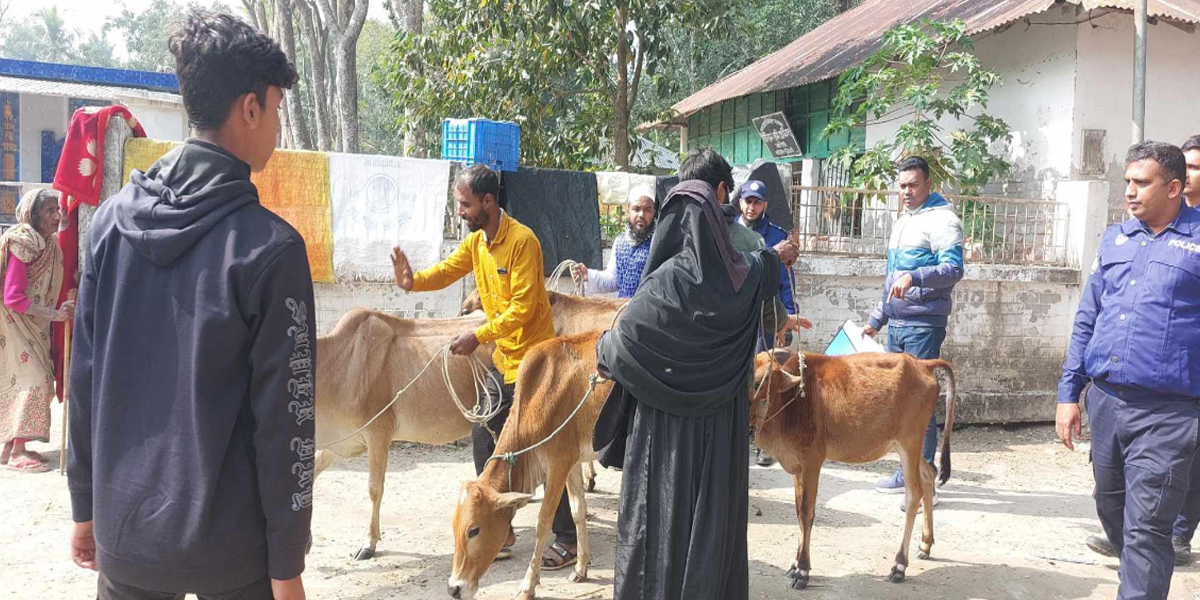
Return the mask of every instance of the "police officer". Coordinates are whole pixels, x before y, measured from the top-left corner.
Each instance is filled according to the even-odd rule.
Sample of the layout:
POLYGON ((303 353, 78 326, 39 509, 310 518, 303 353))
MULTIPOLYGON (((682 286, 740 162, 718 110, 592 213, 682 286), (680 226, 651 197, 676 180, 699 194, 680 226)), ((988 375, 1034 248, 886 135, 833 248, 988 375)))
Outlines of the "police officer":
MULTIPOLYGON (((766 195, 767 189, 764 183, 758 180, 749 180, 741 186, 739 195, 741 204, 742 214, 738 222, 761 236, 768 248, 787 240, 789 231, 771 222, 767 213, 768 203, 766 195)), ((789 316, 796 315, 796 307, 793 300, 791 270, 784 266, 781 275, 779 290, 779 298, 789 316)))
POLYGON ((1126 202, 1133 218, 1106 231, 1089 279, 1083 291, 1058 392, 1056 426, 1059 437, 1070 450, 1081 434, 1080 393, 1090 380, 1087 403, 1092 433, 1091 455, 1096 485, 1095 494, 1097 513, 1109 542, 1120 557, 1118 599, 1166 599, 1173 570, 1172 526, 1183 505, 1197 442, 1200 395, 1200 282, 1200 212, 1186 207, 1182 199, 1186 170, 1184 155, 1175 145, 1145 141, 1132 147, 1126 159, 1126 202))

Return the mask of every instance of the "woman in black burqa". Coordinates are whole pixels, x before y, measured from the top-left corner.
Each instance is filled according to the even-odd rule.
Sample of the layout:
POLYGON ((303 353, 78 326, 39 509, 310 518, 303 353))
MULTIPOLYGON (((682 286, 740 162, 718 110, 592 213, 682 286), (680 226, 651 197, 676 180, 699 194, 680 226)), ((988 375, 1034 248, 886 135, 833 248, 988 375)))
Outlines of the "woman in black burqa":
POLYGON ((748 597, 747 518, 748 492, 748 405, 754 353, 763 301, 771 301, 778 287, 781 255, 789 262, 795 259, 795 247, 785 242, 777 248, 745 253, 734 251, 722 211, 733 183, 730 166, 716 152, 706 148, 687 157, 680 170, 681 183, 671 190, 663 204, 642 282, 614 329, 605 333, 597 345, 601 373, 617 382, 596 427, 595 442, 603 465, 623 468, 615 574, 616 600, 740 600, 748 597))

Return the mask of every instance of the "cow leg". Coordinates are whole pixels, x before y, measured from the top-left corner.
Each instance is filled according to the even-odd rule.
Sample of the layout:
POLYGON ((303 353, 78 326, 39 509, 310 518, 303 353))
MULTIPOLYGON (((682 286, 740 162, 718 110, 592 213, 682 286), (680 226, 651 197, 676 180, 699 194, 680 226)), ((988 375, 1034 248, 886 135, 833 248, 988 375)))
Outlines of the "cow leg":
POLYGON ((794 477, 796 507, 801 529, 801 539, 796 560, 788 575, 792 578, 791 588, 799 590, 806 588, 809 582, 811 566, 810 558, 811 538, 811 529, 814 522, 821 462, 803 464, 800 474, 794 477))
POLYGON ((326 469, 337 461, 338 457, 336 454, 329 450, 318 450, 315 455, 314 472, 314 481, 326 469))
POLYGON ((931 548, 934 542, 933 527, 933 502, 935 486, 934 481, 935 476, 932 468, 926 461, 920 460, 922 489, 921 499, 924 509, 924 525, 921 545, 918 552, 918 558, 924 560, 929 559, 931 554, 931 548))
POLYGON ((377 543, 381 536, 380 527, 380 510, 388 459, 391 435, 377 435, 372 432, 367 435, 368 456, 369 462, 369 493, 372 504, 372 514, 368 539, 355 555, 355 560, 367 560, 373 557, 375 552, 377 543))
POLYGON ((596 470, 594 461, 588 461, 583 464, 583 478, 586 483, 586 492, 594 492, 596 488, 596 470))
POLYGON ((553 464, 544 487, 544 495, 539 512, 536 530, 536 539, 532 557, 529 567, 516 596, 516 600, 534 600, 536 587, 540 581, 541 557, 551 542, 551 524, 566 485, 569 471, 561 468, 555 469, 553 464))
POLYGON ((566 484, 571 511, 577 534, 577 561, 573 572, 569 579, 572 583, 579 583, 587 580, 590 552, 586 521, 587 505, 583 472, 584 468, 582 464, 572 468, 568 477, 566 484))
POLYGON ((895 564, 888 578, 891 583, 898 583, 904 581, 908 564, 909 547, 918 505, 923 495, 923 486, 921 480, 920 465, 924 460, 919 451, 921 438, 917 438, 917 442, 901 449, 902 454, 901 458, 906 490, 905 494, 906 502, 905 525, 901 545, 895 559, 895 564))

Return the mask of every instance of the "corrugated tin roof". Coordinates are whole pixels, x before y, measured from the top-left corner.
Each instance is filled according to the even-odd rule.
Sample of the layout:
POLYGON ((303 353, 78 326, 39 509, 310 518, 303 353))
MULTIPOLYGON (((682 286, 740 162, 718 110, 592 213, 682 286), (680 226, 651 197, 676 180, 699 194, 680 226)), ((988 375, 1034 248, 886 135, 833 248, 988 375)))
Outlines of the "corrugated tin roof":
POLYGON ((25 78, 20 77, 0 76, 0 92, 31 94, 111 101, 121 98, 136 98, 181 104, 181 97, 175 94, 123 87, 25 78))
MULTIPOLYGON (((943 20, 962 19, 972 34, 988 31, 1044 11, 1058 3, 1078 4, 1088 9, 1101 8, 1132 9, 1132 0, 973 0, 870 0, 838 16, 779 50, 695 93, 672 107, 679 116, 673 122, 681 123, 685 117, 698 110, 725 100, 760 92, 767 92, 812 83, 839 75, 867 58, 879 48, 884 33, 899 25, 922 19, 943 20)), ((1149 0, 1149 15, 1187 23, 1200 23, 1200 0, 1149 0)))

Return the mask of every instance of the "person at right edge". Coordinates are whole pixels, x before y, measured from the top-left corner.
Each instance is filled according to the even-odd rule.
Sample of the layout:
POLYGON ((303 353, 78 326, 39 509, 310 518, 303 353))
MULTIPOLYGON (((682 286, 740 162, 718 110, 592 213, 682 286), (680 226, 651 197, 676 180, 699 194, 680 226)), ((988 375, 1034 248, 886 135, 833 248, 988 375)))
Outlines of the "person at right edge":
POLYGON ((1094 499, 1098 516, 1109 543, 1120 558, 1118 598, 1124 600, 1166 600, 1175 564, 1172 528, 1185 503, 1196 453, 1200 397, 1200 238, 1200 212, 1185 205, 1182 196, 1186 174, 1185 157, 1178 147, 1158 142, 1142 142, 1131 147, 1126 159, 1125 199, 1132 218, 1105 231, 1090 276, 1083 289, 1058 390, 1055 430, 1069 450, 1081 435, 1080 395, 1090 381, 1086 402, 1091 432, 1091 459, 1095 481, 1094 499))
MULTIPOLYGON (((1185 501, 1173 528, 1172 542, 1176 567, 1187 564, 1192 561, 1191 543, 1200 520, 1200 460, 1193 460, 1192 472, 1189 478, 1190 483, 1185 501)), ((1187 178, 1184 182, 1184 201, 1193 209, 1200 208, 1200 135, 1193 135, 1185 141, 1181 148, 1185 158, 1187 178)), ((1099 554, 1110 557, 1117 557, 1116 551, 1105 536, 1090 535, 1085 539, 1088 548, 1099 554)))
POLYGON ((747 537, 748 515, 749 401, 755 347, 761 324, 762 304, 776 298, 782 263, 794 262, 797 248, 786 240, 774 248, 745 253, 734 250, 722 208, 734 183, 729 163, 709 147, 690 154, 681 165, 680 180, 663 203, 642 282, 613 329, 605 332, 597 343, 598 371, 615 383, 598 420, 593 443, 602 465, 623 468, 618 517, 614 583, 616 600, 745 600, 749 594, 747 537))
POLYGON ((231 15, 193 9, 169 38, 184 105, 195 136, 157 160, 145 173, 133 170, 129 184, 98 208, 89 231, 75 323, 70 375, 69 484, 73 519, 72 558, 81 567, 98 570, 98 600, 182 600, 188 592, 203 600, 304 600, 301 576, 310 535, 314 454, 315 324, 312 283, 304 240, 291 225, 262 206, 250 173, 266 169, 280 131, 279 111, 284 91, 297 83, 296 69, 273 40, 231 15))
MULTIPOLYGON (((907 353, 921 359, 939 359, 953 305, 953 288, 962 279, 964 271, 962 224, 953 207, 940 194, 933 192, 930 169, 926 159, 915 156, 902 160, 897 166, 904 210, 893 226, 888 248, 883 298, 871 315, 863 335, 874 336, 884 325, 888 326, 887 351, 907 353)), ((935 414, 930 419, 922 445, 922 457, 936 470, 934 463, 938 432, 935 414)), ((876 484, 876 490, 885 493, 904 493, 905 487, 902 469, 897 469, 894 473, 876 484)), ((938 502, 935 490, 934 505, 938 502)))

